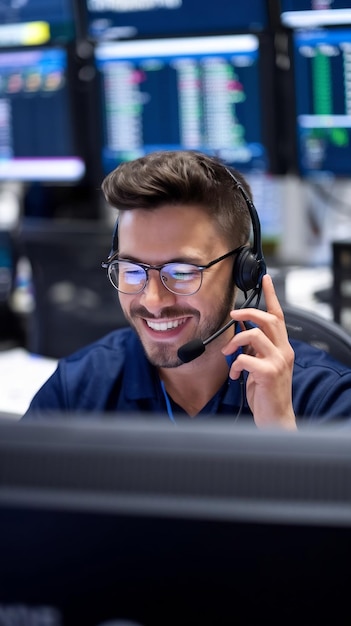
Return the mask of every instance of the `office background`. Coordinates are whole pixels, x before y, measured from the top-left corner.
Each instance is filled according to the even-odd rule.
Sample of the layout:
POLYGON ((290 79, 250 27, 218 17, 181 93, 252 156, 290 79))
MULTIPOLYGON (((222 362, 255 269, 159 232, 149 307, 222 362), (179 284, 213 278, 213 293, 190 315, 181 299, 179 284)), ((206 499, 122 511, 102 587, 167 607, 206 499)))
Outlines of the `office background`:
MULTIPOLYGON (((115 214, 104 203, 99 189, 103 176, 121 161, 158 148, 196 148, 217 154, 243 172, 251 183, 261 222, 265 253, 280 299, 338 321, 351 335, 351 190, 351 7, 338 0, 20 0, 0 4, 0 409, 18 416, 25 410, 32 393, 54 369, 57 359, 123 323, 117 297, 100 266, 109 250, 115 214)), ((105 431, 78 421, 70 434, 64 425, 23 424, 19 432, 1 423, 0 608, 5 621, 62 624, 59 608, 68 608, 68 624, 107 624, 106 619, 133 616, 148 624, 261 622, 266 616, 269 623, 320 623, 344 623, 348 614, 350 445, 345 431, 304 439, 268 432, 259 442, 239 430, 234 438, 226 425, 212 430, 148 430, 146 423, 128 430, 118 422, 105 431)))
POLYGON ((197 149, 216 154, 245 174, 250 182, 261 221, 264 250, 281 299, 311 309, 351 330, 348 240, 351 236, 351 10, 343 0, 252 0, 248 3, 220 0, 214 3, 202 0, 115 0, 28 0, 20 5, 11 1, 0 9, 0 336, 3 351, 17 347, 55 360, 125 323, 115 295, 100 266, 108 252, 115 213, 105 204, 99 187, 104 176, 120 162, 157 149, 197 149))

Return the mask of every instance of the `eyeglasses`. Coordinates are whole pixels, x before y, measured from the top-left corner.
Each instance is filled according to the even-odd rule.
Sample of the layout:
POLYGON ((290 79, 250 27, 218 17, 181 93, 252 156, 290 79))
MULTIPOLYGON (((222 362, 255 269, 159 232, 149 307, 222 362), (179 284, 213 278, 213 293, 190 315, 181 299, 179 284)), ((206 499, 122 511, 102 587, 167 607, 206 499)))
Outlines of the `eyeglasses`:
POLYGON ((114 287, 120 292, 125 294, 134 295, 142 292, 148 282, 149 276, 148 274, 149 270, 155 270, 159 272, 161 281, 165 288, 172 293, 178 295, 192 295, 199 291, 202 284, 204 270, 209 268, 236 253, 241 249, 241 246, 204 265, 200 265, 178 262, 172 262, 161 265, 152 265, 141 263, 136 263, 127 259, 117 259, 102 263, 102 267, 106 268, 109 279, 114 287))

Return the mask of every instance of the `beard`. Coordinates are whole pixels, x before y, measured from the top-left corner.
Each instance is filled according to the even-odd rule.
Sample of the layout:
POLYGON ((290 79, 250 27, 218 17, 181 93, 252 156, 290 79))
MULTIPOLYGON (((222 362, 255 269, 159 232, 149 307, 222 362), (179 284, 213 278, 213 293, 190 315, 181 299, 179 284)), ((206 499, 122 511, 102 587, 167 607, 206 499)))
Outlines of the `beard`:
MULTIPOLYGON (((233 292, 228 290, 222 299, 216 301, 216 307, 201 321, 200 312, 192 307, 169 307, 161 310, 159 317, 161 319, 186 316, 190 316, 197 320, 197 326, 196 331, 192 337, 189 337, 187 341, 197 339, 203 342, 225 324, 229 318, 229 312, 233 307, 233 292)), ((157 319, 152 315, 143 306, 136 306, 131 308, 129 313, 123 312, 128 322, 138 335, 147 358, 151 364, 157 368, 173 368, 178 367, 184 363, 178 356, 177 351, 180 346, 173 345, 169 343, 153 341, 149 341, 144 338, 135 321, 140 318, 157 319)))

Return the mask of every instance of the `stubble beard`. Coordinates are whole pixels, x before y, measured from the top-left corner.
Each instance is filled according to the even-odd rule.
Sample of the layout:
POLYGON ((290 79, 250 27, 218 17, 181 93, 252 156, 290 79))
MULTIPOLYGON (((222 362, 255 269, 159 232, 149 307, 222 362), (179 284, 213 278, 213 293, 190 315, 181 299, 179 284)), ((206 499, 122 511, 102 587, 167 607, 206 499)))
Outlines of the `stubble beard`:
MULTIPOLYGON (((139 319, 144 316, 151 317, 145 310, 140 307, 132 311, 128 314, 124 312, 126 318, 128 322, 138 335, 147 358, 151 364, 157 368, 176 368, 183 364, 177 354, 179 346, 177 347, 169 343, 153 341, 154 342, 146 342, 139 331, 137 325, 134 320, 139 319)), ((228 321, 228 316, 229 312, 233 307, 233 293, 228 291, 223 301, 219 302, 215 311, 200 324, 200 314, 197 310, 189 308, 186 310, 164 309, 160 317, 165 318, 186 315, 190 315, 198 321, 196 332, 188 341, 195 339, 205 341, 228 321)))

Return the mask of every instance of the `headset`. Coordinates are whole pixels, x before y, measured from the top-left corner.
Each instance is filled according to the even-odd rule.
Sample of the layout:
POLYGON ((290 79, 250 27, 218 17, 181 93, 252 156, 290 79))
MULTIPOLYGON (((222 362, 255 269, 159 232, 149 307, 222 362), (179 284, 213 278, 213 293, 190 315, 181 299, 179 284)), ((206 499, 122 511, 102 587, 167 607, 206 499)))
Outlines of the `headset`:
POLYGON ((251 221, 253 233, 253 241, 252 246, 242 246, 236 257, 233 270, 233 275, 234 281, 238 288, 244 292, 246 298, 249 291, 254 290, 256 295, 260 298, 262 277, 266 272, 266 264, 263 253, 260 222, 256 208, 239 181, 229 169, 224 168, 245 200, 249 213, 251 221))

